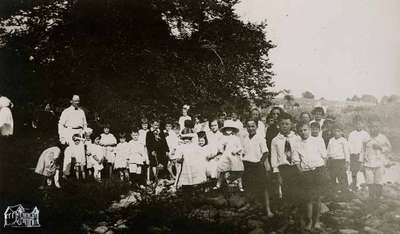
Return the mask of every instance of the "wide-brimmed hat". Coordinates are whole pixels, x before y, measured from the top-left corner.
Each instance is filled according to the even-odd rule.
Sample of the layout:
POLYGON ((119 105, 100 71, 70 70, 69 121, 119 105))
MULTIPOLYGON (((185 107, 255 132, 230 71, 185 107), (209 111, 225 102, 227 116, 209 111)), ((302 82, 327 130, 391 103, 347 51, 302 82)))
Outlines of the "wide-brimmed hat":
POLYGON ((238 133, 239 131, 239 129, 236 123, 232 120, 228 120, 224 121, 223 127, 219 130, 222 132, 224 132, 228 130, 232 130, 233 132, 238 133))
POLYGON ((189 133, 185 134, 183 134, 179 137, 183 140, 186 139, 193 139, 196 135, 193 133, 189 133))

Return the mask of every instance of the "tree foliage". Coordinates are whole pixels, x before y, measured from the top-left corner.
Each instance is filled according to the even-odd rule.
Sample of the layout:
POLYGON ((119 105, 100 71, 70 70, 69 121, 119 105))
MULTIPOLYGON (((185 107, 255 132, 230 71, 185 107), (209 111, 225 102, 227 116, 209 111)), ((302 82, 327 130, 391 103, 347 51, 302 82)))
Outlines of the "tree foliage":
POLYGON ((259 104, 270 101, 273 94, 268 89, 272 84, 271 64, 268 59, 269 51, 274 46, 265 37, 265 23, 255 24, 242 22, 233 10, 237 0, 151 0, 147 1, 135 0, 111 0, 99 1, 95 0, 63 1, 46 1, 27 10, 17 12, 14 17, 2 19, 0 76, 6 78, 1 81, 1 91, 14 98, 17 103, 47 99, 69 98, 73 92, 82 95, 83 104, 92 109, 114 118, 128 118, 157 110, 161 113, 176 114, 183 103, 191 103, 197 110, 212 111, 228 103, 235 103, 238 109, 244 109, 252 102, 259 104))

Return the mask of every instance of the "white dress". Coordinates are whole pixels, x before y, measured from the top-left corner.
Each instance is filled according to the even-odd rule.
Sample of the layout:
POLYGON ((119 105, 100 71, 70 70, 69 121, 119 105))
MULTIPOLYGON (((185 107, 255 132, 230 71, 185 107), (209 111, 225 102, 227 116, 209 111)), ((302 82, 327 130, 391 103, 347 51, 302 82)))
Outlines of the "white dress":
POLYGON ((115 151, 115 155, 114 168, 127 168, 128 165, 127 162, 128 159, 130 154, 130 149, 131 147, 129 143, 127 142, 123 142, 125 143, 120 143, 116 146, 115 151))
POLYGON ((90 142, 88 143, 87 144, 87 168, 93 168, 98 171, 103 169, 102 161, 104 158, 104 148, 101 146, 90 142))
POLYGON ((201 154, 204 159, 206 174, 208 176, 212 178, 217 178, 218 170, 217 172, 218 164, 218 160, 214 159, 210 160, 207 159, 208 156, 214 156, 210 146, 208 145, 204 145, 206 146, 201 147, 201 154))
POLYGON ((244 170, 244 166, 242 160, 243 149, 241 143, 241 141, 239 137, 235 135, 231 135, 227 136, 224 136, 222 140, 223 149, 223 153, 222 156, 219 161, 218 166, 218 170, 222 172, 231 171, 242 171, 244 170))
POLYGON ((100 145, 104 145, 103 146, 105 150, 105 159, 106 159, 108 163, 112 163, 113 164, 115 160, 115 151, 114 153, 115 148, 113 145, 117 144, 117 141, 115 137, 111 133, 107 134, 102 133, 101 136, 100 141, 100 145))
POLYGON ((78 145, 73 144, 67 147, 64 152, 64 159, 63 170, 66 175, 69 175, 69 172, 73 161, 77 164, 75 165, 85 166, 86 164, 86 159, 85 155, 84 144, 83 143, 79 143, 78 145))
POLYGON ((196 144, 191 143, 179 145, 176 151, 176 157, 185 159, 182 164, 182 168, 180 173, 178 173, 179 179, 178 186, 185 185, 194 185, 202 183, 206 181, 206 172, 205 168, 204 157, 202 156, 202 152, 201 147, 196 144))

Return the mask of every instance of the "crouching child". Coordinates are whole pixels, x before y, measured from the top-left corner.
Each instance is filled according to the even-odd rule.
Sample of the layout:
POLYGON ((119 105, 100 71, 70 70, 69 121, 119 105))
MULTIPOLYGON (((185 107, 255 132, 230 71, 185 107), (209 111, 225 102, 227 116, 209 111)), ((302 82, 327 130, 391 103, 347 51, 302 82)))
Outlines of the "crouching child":
POLYGON ((43 151, 39 158, 35 169, 35 173, 36 173, 43 176, 44 180, 43 181, 43 185, 40 186, 40 189, 44 188, 44 186, 51 186, 54 181, 54 185, 58 188, 62 188, 61 187, 59 183, 59 166, 56 162, 56 161, 59 157, 61 151, 59 147, 54 146, 47 149, 43 151))

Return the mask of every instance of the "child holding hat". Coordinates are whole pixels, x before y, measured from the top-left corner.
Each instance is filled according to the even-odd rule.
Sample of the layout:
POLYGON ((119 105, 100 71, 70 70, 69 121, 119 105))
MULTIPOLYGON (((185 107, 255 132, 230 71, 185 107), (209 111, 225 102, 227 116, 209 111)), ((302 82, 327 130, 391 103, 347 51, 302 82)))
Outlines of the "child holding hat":
POLYGON ((219 161, 218 168, 218 180, 216 188, 219 188, 225 179, 232 181, 237 180, 239 189, 241 191, 243 191, 242 181, 241 177, 244 169, 242 158, 243 151, 241 141, 238 135, 239 130, 236 124, 231 120, 226 120, 223 127, 221 128, 221 132, 224 136, 222 139, 222 156, 219 161), (231 178, 225 178, 229 176, 231 178))

